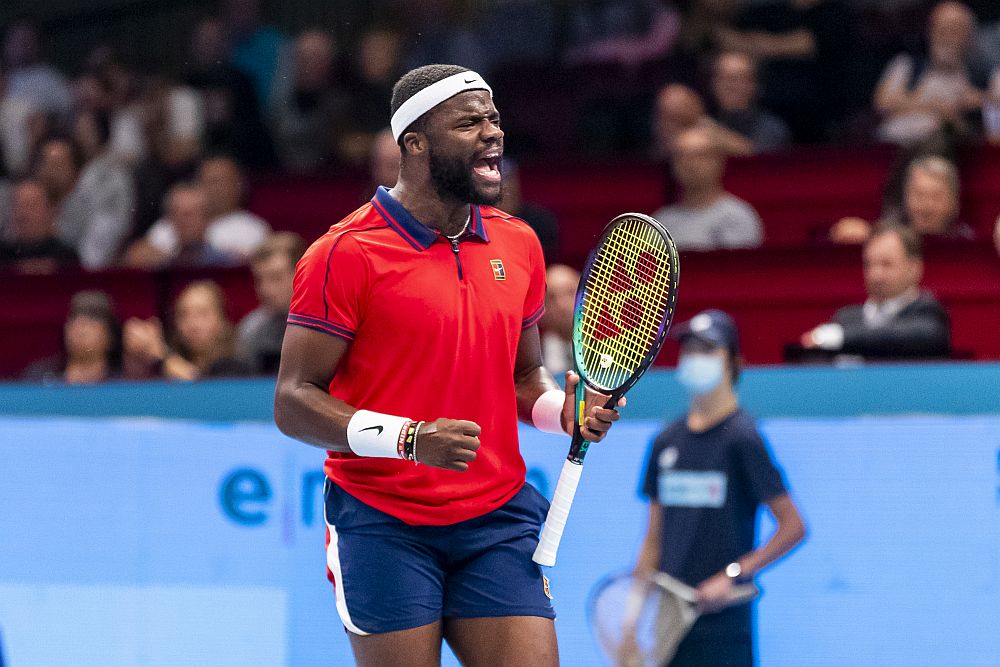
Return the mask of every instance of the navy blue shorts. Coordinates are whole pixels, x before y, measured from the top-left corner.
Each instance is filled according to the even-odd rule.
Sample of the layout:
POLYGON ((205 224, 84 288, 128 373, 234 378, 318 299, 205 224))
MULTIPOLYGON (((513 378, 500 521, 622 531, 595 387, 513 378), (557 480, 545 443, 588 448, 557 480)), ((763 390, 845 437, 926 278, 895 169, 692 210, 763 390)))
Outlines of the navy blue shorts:
POLYGON ((550 503, 528 483, 505 505, 486 515, 448 526, 411 526, 364 503, 327 481, 325 492, 325 509, 329 538, 327 549, 328 573, 334 584, 338 612, 346 629, 358 635, 389 632, 422 626, 446 617, 537 616, 555 619, 547 584, 538 565, 531 560, 550 503))

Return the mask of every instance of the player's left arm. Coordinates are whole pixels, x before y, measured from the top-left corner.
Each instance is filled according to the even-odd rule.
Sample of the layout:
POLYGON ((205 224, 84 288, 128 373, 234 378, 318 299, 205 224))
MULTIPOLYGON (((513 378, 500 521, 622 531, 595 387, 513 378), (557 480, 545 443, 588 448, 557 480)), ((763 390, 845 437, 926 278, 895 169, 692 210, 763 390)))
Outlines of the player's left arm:
MULTIPOLYGON (((560 389, 551 375, 542 364, 540 336, 537 325, 532 325, 522 331, 516 355, 514 375, 519 420, 534 425, 533 413, 537 402, 547 392, 554 390, 564 392, 561 422, 563 431, 571 434, 574 415, 575 389, 580 377, 571 371, 567 373, 565 390, 560 389)), ((609 397, 587 388, 587 414, 582 434, 588 442, 598 442, 603 439, 613 423, 620 418, 617 410, 603 408, 609 397)), ((619 402, 619 406, 626 404, 623 397, 619 402)))

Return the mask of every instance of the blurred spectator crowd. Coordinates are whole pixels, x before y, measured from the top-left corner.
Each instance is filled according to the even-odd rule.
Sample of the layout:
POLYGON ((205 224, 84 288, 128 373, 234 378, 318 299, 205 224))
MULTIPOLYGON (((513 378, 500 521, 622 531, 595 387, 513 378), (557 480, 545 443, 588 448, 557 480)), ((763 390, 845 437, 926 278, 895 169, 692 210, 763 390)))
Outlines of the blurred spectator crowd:
MULTIPOLYGON (((292 32, 266 23, 257 0, 221 0, 190 25, 182 66, 148 70, 132 64, 116 44, 98 40, 69 67, 54 66, 43 24, 20 18, 3 27, 0 67, 0 270, 45 275, 65 268, 158 270, 251 266, 260 306, 237 324, 228 319, 223 290, 210 282, 195 282, 178 296, 167 323, 156 319, 119 321, 108 295, 86 290, 72 300, 61 354, 31 365, 25 377, 76 380, 162 376, 179 379, 275 371, 294 264, 306 242, 246 209, 248 190, 261 174, 335 178, 346 169, 370 174, 354 205, 395 180, 399 150, 385 128, 393 82, 408 68, 430 62, 454 62, 478 70, 492 82, 509 138, 508 153, 526 163, 537 159, 622 158, 667 165, 662 209, 656 212, 685 252, 759 247, 768 236, 757 210, 722 186, 727 161, 812 144, 887 144, 895 150, 879 217, 849 216, 833 222, 822 243, 863 244, 903 227, 923 237, 969 240, 977 235, 960 212, 961 158, 967 146, 1000 143, 1000 3, 837 0, 444 0, 369 2, 363 25, 319 25, 292 32)), ((504 162, 507 191, 502 207, 525 218, 538 233, 550 264, 558 263, 560 224, 551 212, 522 198, 516 163, 504 162)), ((563 302, 571 304, 572 268, 549 274, 563 302)), ((920 260, 919 241, 902 234, 899 260, 920 260)), ((827 337, 802 336, 803 347, 834 349, 827 337)), ((918 273, 901 288, 911 302, 918 297, 918 273)), ((548 345, 557 346, 561 324, 550 323, 548 345)))

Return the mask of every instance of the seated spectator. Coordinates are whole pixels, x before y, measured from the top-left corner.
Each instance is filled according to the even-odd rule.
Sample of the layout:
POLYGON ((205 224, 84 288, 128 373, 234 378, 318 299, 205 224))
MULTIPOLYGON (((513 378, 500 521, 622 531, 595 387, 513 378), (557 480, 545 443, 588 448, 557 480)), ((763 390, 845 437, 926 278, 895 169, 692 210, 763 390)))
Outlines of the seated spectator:
POLYGON ((222 250, 211 245, 207 238, 208 214, 207 196, 203 187, 192 183, 182 183, 173 187, 167 194, 164 201, 165 217, 156 223, 143 238, 133 243, 125 255, 125 264, 133 268, 156 269, 170 267, 189 267, 224 266, 232 263, 232 258, 222 250))
POLYGON ((706 56, 720 51, 719 43, 720 36, 731 30, 740 4, 739 0, 690 0, 680 6, 686 5, 677 42, 677 47, 672 55, 681 61, 692 71, 703 71, 707 69, 708 62, 706 56))
POLYGON ((162 214, 161 205, 168 190, 178 182, 189 180, 194 176, 203 148, 205 120, 198 92, 188 87, 176 85, 161 77, 151 76, 143 82, 139 102, 139 112, 142 120, 146 147, 146 157, 136 168, 137 209, 134 218, 133 239, 145 234, 162 214))
POLYGON ((97 154, 87 163, 80 142, 70 137, 52 137, 42 142, 35 166, 35 174, 46 190, 48 197, 55 204, 57 234, 62 241, 75 249, 83 266, 92 270, 104 268, 115 262, 122 245, 130 233, 135 194, 131 173, 109 149, 110 121, 106 113, 82 113, 77 119, 75 131, 97 154))
MULTIPOLYGON (((202 257, 201 250, 194 255, 194 265, 217 264, 244 264, 253 252, 265 241, 271 230, 270 226, 258 216, 241 208, 244 194, 244 178, 238 164, 230 158, 221 156, 205 159, 198 172, 198 188, 204 199, 204 214, 208 219, 207 226, 198 236, 210 252, 202 257)), ((165 257, 171 257, 178 253, 182 244, 180 226, 169 216, 153 224, 146 236, 149 245, 165 257)), ((196 243, 193 236, 188 238, 188 243, 196 243)), ((190 233, 196 231, 195 227, 189 227, 190 233)))
MULTIPOLYGON (((928 156, 912 161, 907 167, 905 177, 902 209, 896 212, 888 211, 884 216, 885 220, 911 227, 918 235, 960 240, 970 240, 976 238, 973 229, 967 224, 959 220, 959 173, 953 162, 938 156, 928 156)), ((872 226, 861 218, 849 217, 838 221, 831 230, 831 240, 838 243, 863 243, 871 233, 872 226)))
POLYGON ((818 349, 838 354, 855 355, 868 359, 890 359, 947 357, 950 353, 950 330, 949 317, 940 303, 929 292, 920 290, 923 267, 920 237, 911 229, 898 225, 888 225, 877 229, 864 246, 864 276, 868 297, 864 304, 844 307, 834 315, 832 322, 821 325, 802 335, 800 344, 807 349, 818 349))
POLYGON ((673 174, 681 189, 680 203, 667 206, 659 210, 654 217, 669 229, 679 249, 703 251, 724 248, 747 248, 761 245, 763 237, 761 221, 755 210, 746 202, 726 192, 723 187, 722 178, 726 160, 726 155, 713 130, 705 126, 683 131, 674 142, 671 165, 673 174))
POLYGON ((580 279, 580 273, 571 267, 561 264, 553 264, 547 268, 546 279, 545 312, 540 320, 541 340, 543 364, 552 375, 558 378, 568 370, 573 370, 572 343, 573 316, 576 294, 580 279))
POLYGON ((94 384, 118 377, 121 373, 122 355, 122 324, 116 314, 111 298, 103 291, 78 291, 72 298, 63 331, 63 350, 59 355, 32 363, 21 375, 22 380, 41 382, 64 382, 70 384, 94 384))
POLYGON ((330 33, 320 30, 307 30, 295 40, 292 70, 288 77, 279 81, 272 98, 268 116, 279 159, 283 168, 297 172, 309 172, 328 164, 335 152, 336 140, 346 114, 347 99, 334 85, 333 72, 335 45, 330 33))
POLYGON ((385 110, 390 103, 394 84, 402 73, 400 61, 401 39, 397 33, 383 29, 372 29, 363 34, 351 64, 349 112, 337 142, 339 159, 350 164, 363 165, 375 136, 383 129, 385 110))
POLYGON ((127 321, 124 328, 124 344, 125 364, 131 377, 161 377, 177 380, 195 380, 208 377, 245 376, 252 374, 252 366, 234 356, 233 327, 226 314, 224 294, 219 286, 211 281, 198 281, 187 286, 180 294, 174 304, 173 319, 173 331, 168 340, 158 319, 154 318, 144 320, 133 318, 127 321))
POLYGON ((40 41, 37 26, 29 21, 22 20, 11 24, 5 34, 3 58, 8 70, 10 95, 26 97, 36 109, 54 117, 64 119, 70 111, 71 98, 69 88, 65 79, 57 69, 43 62, 39 47, 40 41))
POLYGON ((265 241, 271 231, 270 225, 258 216, 242 208, 245 195, 245 179, 239 165, 231 158, 224 156, 214 156, 203 161, 198 171, 198 182, 205 191, 208 216, 210 220, 206 233, 206 239, 212 247, 229 255, 236 261, 244 262, 265 241))
POLYGON ((207 18, 198 23, 193 33, 190 52, 190 63, 185 74, 185 83, 200 94, 205 114, 205 131, 204 142, 206 151, 231 154, 247 167, 258 169, 270 166, 274 161, 274 149, 260 113, 253 81, 227 60, 228 35, 222 21, 217 18, 207 18))
MULTIPOLYGON (((135 190, 131 172, 113 151, 110 144, 111 120, 106 111, 80 113, 75 120, 75 144, 92 156, 79 173, 70 192, 64 198, 58 215, 57 228, 61 238, 76 249, 85 268, 92 270, 104 268, 116 262, 123 244, 130 234, 135 198, 135 190)), ((64 148, 57 152, 50 150, 46 160, 52 160, 57 155, 69 165, 68 149, 64 148)))
POLYGON ((669 84, 660 89, 655 104, 653 135, 654 140, 653 157, 660 159, 667 159, 671 156, 675 139, 684 131, 697 127, 709 127, 716 131, 717 140, 726 153, 732 155, 750 155, 753 151, 753 145, 749 139, 720 126, 706 114, 704 103, 700 95, 692 89, 682 84, 669 84))
POLYGON ((33 171, 34 175, 44 188, 49 199, 55 208, 58 216, 73 191, 85 162, 85 158, 78 144, 70 136, 51 136, 43 140, 34 159, 33 171))
POLYGON ((913 161, 907 169, 904 187, 904 203, 902 212, 897 216, 899 223, 910 227, 921 236, 934 236, 955 239, 970 240, 975 238, 974 230, 967 224, 959 220, 960 196, 960 186, 958 170, 954 163, 942 157, 928 156, 913 161))
MULTIPOLYGON (((117 62, 113 53, 104 47, 98 47, 88 59, 88 70, 79 76, 72 84, 74 118, 106 113, 110 120, 109 151, 125 165, 133 166, 143 158, 146 150, 146 142, 139 108, 132 98, 135 92, 134 77, 124 66, 117 62), (92 58, 95 64, 89 63, 92 58)), ((98 146, 81 146, 88 160, 99 150, 98 146)))
POLYGON ((272 235, 254 252, 251 261, 256 293, 260 305, 241 320, 237 328, 236 347, 240 357, 253 363, 258 372, 269 374, 277 374, 285 328, 291 301, 295 267, 305 250, 305 242, 299 235, 289 232, 280 232, 272 235))
POLYGON ((905 54, 898 55, 888 64, 875 92, 874 107, 885 118, 878 131, 878 139, 905 146, 911 146, 930 139, 937 133, 948 131, 960 135, 972 134, 980 118, 987 95, 995 99, 1000 95, 1000 76, 976 64, 970 57, 972 39, 976 23, 975 17, 966 6, 958 2, 946 1, 936 5, 929 19, 927 53, 916 57, 905 54))
POLYGON ((504 158, 501 164, 501 171, 503 178, 503 187, 500 200, 496 206, 502 210, 524 220, 532 229, 539 239, 547 265, 557 262, 560 253, 558 220, 553 212, 537 204, 524 201, 522 195, 521 181, 517 164, 512 159, 504 158))
POLYGON ((17 176, 27 174, 30 168, 30 161, 34 148, 32 141, 32 127, 38 125, 38 121, 43 114, 36 107, 34 102, 24 94, 14 94, 10 88, 10 81, 5 64, 0 59, 0 159, 3 163, 0 167, 7 173, 17 176))
POLYGON ((717 44, 722 50, 742 52, 757 61, 760 67, 763 104, 781 116, 790 126, 796 140, 806 142, 823 140, 834 122, 840 120, 858 95, 859 86, 847 71, 856 48, 851 13, 842 0, 772 0, 768 2, 745 2, 734 22, 735 29, 720 27, 716 35, 717 44))
POLYGON ((277 81, 288 74, 289 47, 287 38, 277 29, 263 25, 260 16, 260 0, 226 0, 222 3, 223 9, 224 29, 229 37, 230 45, 229 60, 241 71, 251 78, 256 90, 260 109, 267 109, 277 81))
POLYGON ((13 191, 9 238, 0 244, 0 268, 27 273, 51 273, 61 268, 77 265, 78 259, 75 250, 56 237, 55 211, 41 183, 35 180, 24 180, 16 185, 13 191))
POLYGON ((724 127, 750 140, 754 153, 773 151, 786 146, 790 143, 790 133, 786 124, 778 117, 761 108, 758 104, 758 89, 757 70, 754 62, 749 56, 735 52, 725 52, 715 58, 711 87, 715 109, 714 118, 724 127))

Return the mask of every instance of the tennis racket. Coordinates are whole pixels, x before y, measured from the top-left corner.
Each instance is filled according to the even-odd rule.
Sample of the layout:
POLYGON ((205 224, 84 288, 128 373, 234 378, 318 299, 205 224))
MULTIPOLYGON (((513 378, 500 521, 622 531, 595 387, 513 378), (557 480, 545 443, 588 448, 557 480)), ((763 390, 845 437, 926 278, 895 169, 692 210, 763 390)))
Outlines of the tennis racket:
POLYGON ((581 381, 576 386, 576 416, 571 447, 561 472, 533 560, 540 565, 551 566, 555 564, 557 551, 582 472, 582 464, 590 443, 584 440, 580 430, 585 420, 586 388, 611 396, 604 407, 613 409, 621 397, 636 383, 658 354, 675 312, 679 267, 677 251, 669 232, 655 219, 642 214, 626 213, 615 218, 606 227, 598 244, 590 254, 583 270, 576 296, 572 342, 574 368, 581 381))
MULTIPOLYGON (((661 667, 673 659, 679 645, 700 615, 697 609, 697 593, 695 589, 665 573, 658 572, 647 578, 634 577, 631 573, 618 574, 606 578, 594 588, 588 604, 588 614, 591 627, 609 663, 617 667, 661 667)), ((753 584, 734 585, 726 607, 748 602, 759 596, 759 589, 753 584)))

